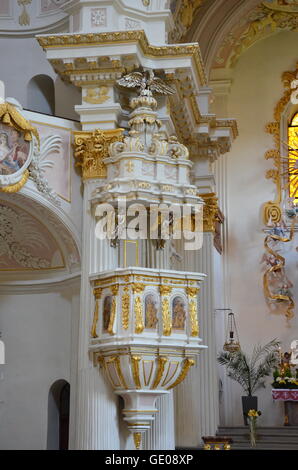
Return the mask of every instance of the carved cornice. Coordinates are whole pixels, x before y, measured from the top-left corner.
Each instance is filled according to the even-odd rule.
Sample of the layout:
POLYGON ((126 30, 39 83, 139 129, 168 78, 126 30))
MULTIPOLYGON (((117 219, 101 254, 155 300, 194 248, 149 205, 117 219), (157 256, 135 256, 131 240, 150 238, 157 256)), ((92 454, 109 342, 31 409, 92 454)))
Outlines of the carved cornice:
POLYGON ((215 232, 217 216, 218 212, 218 199, 215 193, 203 193, 205 194, 200 194, 200 196, 204 201, 205 203, 203 209, 203 222, 204 232, 215 232))
MULTIPOLYGON (((195 44, 172 45, 158 46, 149 44, 148 40, 144 31, 140 30, 134 31, 125 31, 100 33, 78 34, 56 35, 39 36, 37 39, 41 47, 45 49, 56 48, 71 48, 91 46, 100 46, 118 44, 129 44, 134 43, 139 46, 146 57, 159 58, 157 57, 166 58, 192 56, 199 76, 201 85, 206 87, 207 79, 205 72, 199 45, 195 44)), ((87 62, 89 71, 94 70, 94 63, 92 61, 87 62)), ((86 60, 83 56, 81 60, 86 60)))
POLYGON ((219 120, 215 120, 212 124, 212 127, 219 128, 230 128, 232 132, 233 138, 236 139, 239 134, 237 122, 235 119, 223 119, 219 120))
POLYGON ((108 152, 110 143, 123 140, 123 129, 110 130, 99 130, 87 132, 74 132, 75 144, 75 148, 74 155, 77 160, 76 166, 80 166, 82 169, 82 175, 83 179, 98 178, 106 178, 106 167, 103 160, 109 156, 108 152))

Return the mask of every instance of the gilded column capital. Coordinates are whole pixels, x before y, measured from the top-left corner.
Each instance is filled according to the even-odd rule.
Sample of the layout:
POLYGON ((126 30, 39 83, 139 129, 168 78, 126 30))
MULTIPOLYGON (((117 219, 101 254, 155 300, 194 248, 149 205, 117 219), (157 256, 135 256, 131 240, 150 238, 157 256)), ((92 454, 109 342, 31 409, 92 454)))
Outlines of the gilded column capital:
POLYGON ((112 286, 111 287, 111 291, 114 297, 115 296, 118 294, 119 289, 119 285, 114 285, 112 286))
POLYGON ((82 175, 83 179, 96 178, 105 178, 107 175, 106 167, 103 160, 109 156, 109 147, 111 143, 123 140, 123 128, 112 130, 102 130, 98 129, 94 131, 79 131, 74 133, 74 144, 75 148, 74 153, 75 159, 77 160, 76 165, 82 168, 82 175))
POLYGON ((103 289, 101 288, 94 288, 93 292, 95 297, 95 299, 100 299, 102 294, 103 289))
POLYGON ((219 208, 218 207, 218 199, 215 193, 207 193, 203 194, 200 194, 200 196, 204 201, 205 203, 203 209, 203 220, 204 232, 215 232, 215 225, 219 208))
POLYGON ((161 285, 159 288, 161 296, 162 295, 168 295, 172 292, 172 288, 171 286, 167 286, 161 285))
POLYGON ((192 298, 195 298, 199 292, 200 289, 198 288, 191 287, 187 287, 186 290, 187 295, 192 298))
POLYGON ((132 286, 132 290, 134 294, 135 293, 139 294, 143 292, 145 288, 145 285, 141 283, 134 283, 130 286, 132 286))

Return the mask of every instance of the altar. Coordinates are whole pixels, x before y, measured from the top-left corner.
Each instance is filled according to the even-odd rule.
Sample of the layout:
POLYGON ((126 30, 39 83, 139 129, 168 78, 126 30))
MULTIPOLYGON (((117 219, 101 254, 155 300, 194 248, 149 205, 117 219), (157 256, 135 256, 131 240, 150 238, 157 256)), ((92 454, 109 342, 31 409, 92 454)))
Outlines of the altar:
POLYGON ((274 401, 284 401, 284 411, 285 415, 284 422, 284 426, 298 426, 298 389, 272 389, 272 397, 274 401))

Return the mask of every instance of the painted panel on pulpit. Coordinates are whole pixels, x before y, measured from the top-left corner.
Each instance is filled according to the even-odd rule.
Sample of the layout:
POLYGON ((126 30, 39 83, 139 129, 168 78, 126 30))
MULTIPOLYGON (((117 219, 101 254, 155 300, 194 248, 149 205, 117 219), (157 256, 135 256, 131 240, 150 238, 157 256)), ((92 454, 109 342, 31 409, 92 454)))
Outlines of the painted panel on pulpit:
POLYGON ((17 172, 24 167, 28 159, 30 152, 30 144, 23 139, 23 134, 16 129, 6 124, 0 123, 0 175, 11 175, 17 172))
POLYGON ((145 328, 151 329, 155 329, 157 325, 158 319, 157 317, 158 313, 158 301, 156 295, 150 293, 146 295, 145 300, 145 328))
POLYGON ((173 299, 172 306, 172 327, 173 329, 184 330, 185 326, 186 314, 186 303, 182 296, 178 296, 173 299))
POLYGON ((104 298, 103 307, 103 330, 104 332, 108 330, 109 325, 111 316, 112 304, 112 296, 107 296, 104 298))

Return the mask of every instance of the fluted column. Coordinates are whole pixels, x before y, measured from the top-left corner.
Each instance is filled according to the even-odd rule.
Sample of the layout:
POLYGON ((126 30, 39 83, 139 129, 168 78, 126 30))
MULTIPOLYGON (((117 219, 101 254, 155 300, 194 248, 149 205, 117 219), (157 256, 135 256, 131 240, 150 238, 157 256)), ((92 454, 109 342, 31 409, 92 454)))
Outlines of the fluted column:
POLYGON ((215 297, 214 282, 215 258, 215 250, 213 244, 213 232, 205 232, 203 246, 199 252, 184 252, 183 269, 190 271, 207 273, 207 277, 202 285, 198 310, 200 330, 200 336, 203 340, 203 343, 208 345, 208 349, 202 352, 195 366, 183 383, 179 385, 175 391, 176 444, 182 447, 197 447, 201 445, 201 436, 206 435, 215 435, 219 422, 218 383, 216 353, 215 318, 215 306, 214 301, 215 297))
POLYGON ((113 392, 111 388, 105 381, 104 377, 94 365, 89 355, 89 343, 94 311, 94 298, 89 279, 90 274, 112 267, 116 262, 115 251, 106 240, 97 240, 95 234, 95 219, 91 212, 89 201, 93 183, 89 180, 85 185, 84 191, 83 240, 81 294, 81 308, 79 332, 78 375, 78 394, 76 408, 77 416, 76 423, 76 449, 89 450, 120 449, 118 406, 118 398, 113 392), (107 433, 107 424, 110 429, 107 433))
POLYGON ((143 448, 150 450, 168 450, 175 449, 174 419, 174 413, 173 392, 171 391, 169 395, 162 396, 157 399, 157 406, 156 406, 159 411, 156 415, 155 420, 152 426, 145 435, 144 440, 143 448))
POLYGON ((146 240, 147 248, 146 252, 147 256, 147 260, 146 261, 147 267, 159 269, 169 269, 170 263, 170 241, 166 241, 164 249, 157 250, 156 245, 156 240, 146 240))
MULTIPOLYGON (((217 289, 217 298, 216 307, 222 309, 228 309, 233 307, 231 303, 231 295, 230 272, 228 252, 229 248, 228 241, 229 223, 228 188, 228 177, 227 163, 228 155, 224 155, 220 160, 216 162, 215 169, 216 183, 220 209, 225 215, 225 220, 222 229, 222 235, 223 253, 221 257, 220 269, 218 273, 217 286, 221 285, 220 294, 217 289)), ((233 382, 227 376, 225 369, 219 365, 218 370, 222 385, 222 396, 220 402, 220 423, 223 427, 235 419, 235 413, 233 403, 233 382)), ((216 315, 217 331, 217 344, 218 350, 222 350, 225 339, 227 316, 225 311, 218 311, 216 315)))
MULTIPOLYGON (((174 416, 174 408, 173 393, 171 390, 170 394, 157 398, 156 406, 159 411, 156 415, 150 430, 148 430, 145 434, 143 445, 143 449, 150 450, 167 450, 175 449, 175 439, 174 416)), ((148 267, 159 269, 169 269, 170 260, 169 262, 170 255, 169 252, 169 241, 166 242, 164 249, 160 250, 156 250, 155 241, 147 240, 148 251, 147 249, 148 257, 148 267)))

